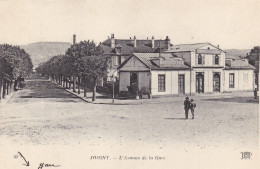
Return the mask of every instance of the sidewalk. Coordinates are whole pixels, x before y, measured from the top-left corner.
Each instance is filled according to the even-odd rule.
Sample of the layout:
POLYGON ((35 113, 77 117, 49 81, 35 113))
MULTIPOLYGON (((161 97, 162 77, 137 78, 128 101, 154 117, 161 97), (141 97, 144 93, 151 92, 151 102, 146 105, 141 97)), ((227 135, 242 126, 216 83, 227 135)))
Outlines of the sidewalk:
POLYGON ((8 95, 6 95, 6 97, 1 99, 0 101, 0 105, 3 105, 9 101, 14 95, 17 91, 13 91, 8 95))
POLYGON ((82 89, 80 90, 80 94, 78 94, 78 90, 77 88, 75 93, 71 88, 70 90, 56 84, 59 87, 64 89, 68 92, 78 97, 86 102, 96 104, 107 104, 122 105, 126 104, 129 105, 150 104, 155 104, 171 102, 183 102, 183 101, 187 96, 196 100, 197 101, 202 101, 206 99, 217 99, 228 98, 241 97, 245 97, 250 98, 249 102, 257 102, 260 100, 254 100, 253 93, 251 92, 243 92, 227 93, 223 93, 203 94, 199 94, 192 96, 187 95, 179 96, 155 96, 151 99, 114 99, 114 103, 113 104, 112 97, 107 95, 96 92, 96 101, 92 102, 92 97, 93 93, 89 88, 87 91, 87 98, 84 97, 84 90, 82 89))

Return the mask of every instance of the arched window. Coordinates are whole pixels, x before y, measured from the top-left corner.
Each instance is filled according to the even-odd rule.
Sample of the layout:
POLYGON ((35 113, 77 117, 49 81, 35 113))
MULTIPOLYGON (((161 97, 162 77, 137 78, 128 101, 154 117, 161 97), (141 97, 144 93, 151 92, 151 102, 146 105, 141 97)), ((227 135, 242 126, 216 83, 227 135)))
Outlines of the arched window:
POLYGON ((202 57, 200 53, 198 56, 198 65, 202 65, 202 57))
POLYGON ((215 55, 215 65, 219 65, 219 56, 217 55, 215 55))

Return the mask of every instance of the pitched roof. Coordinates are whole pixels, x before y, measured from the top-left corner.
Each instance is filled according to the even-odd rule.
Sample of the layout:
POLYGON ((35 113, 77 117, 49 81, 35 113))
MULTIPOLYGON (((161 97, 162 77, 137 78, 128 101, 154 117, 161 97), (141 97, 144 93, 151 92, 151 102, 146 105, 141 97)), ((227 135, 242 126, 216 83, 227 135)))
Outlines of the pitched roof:
MULTIPOLYGON (((166 40, 154 40, 154 48, 152 48, 152 40, 150 39, 144 40, 140 40, 136 39, 136 47, 134 47, 134 40, 132 39, 115 39, 115 46, 119 45, 122 47, 121 50, 121 54, 124 55, 130 55, 134 53, 151 53, 156 52, 156 50, 159 46, 164 49, 168 48, 167 47, 166 40)), ((115 53, 111 47, 111 40, 109 37, 108 39, 101 43, 101 47, 103 48, 105 55, 114 54, 116 54, 115 53)))
POLYGON ((203 43, 187 44, 182 44, 174 45, 166 52, 186 52, 195 51, 195 50, 207 45, 210 45, 224 52, 224 51, 215 46, 210 43, 206 42, 207 43, 203 43))
POLYGON ((189 66, 185 65, 183 59, 176 57, 173 55, 169 53, 134 53, 131 57, 124 61, 118 68, 119 69, 125 65, 132 57, 135 57, 140 60, 140 61, 151 69, 154 70, 176 70, 189 69, 189 66), (156 60, 161 62, 161 65, 156 63, 156 60), (181 62, 176 62, 176 61, 180 61, 181 62), (173 61, 175 62, 172 62, 173 61))
POLYGON ((229 59, 225 60, 225 69, 255 69, 255 67, 249 64, 247 60, 243 59, 229 59))

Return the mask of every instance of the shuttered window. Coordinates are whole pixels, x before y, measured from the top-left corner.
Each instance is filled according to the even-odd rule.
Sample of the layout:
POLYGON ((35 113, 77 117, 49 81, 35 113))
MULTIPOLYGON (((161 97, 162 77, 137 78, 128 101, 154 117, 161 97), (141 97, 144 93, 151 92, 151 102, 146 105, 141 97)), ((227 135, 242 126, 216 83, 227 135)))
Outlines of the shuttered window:
POLYGON ((215 60, 214 58, 215 62, 215 65, 219 65, 219 56, 217 55, 215 55, 215 60))
POLYGON ((165 90, 165 75, 158 75, 158 92, 164 92, 165 90))
POLYGON ((230 73, 229 76, 229 88, 234 88, 234 73, 230 73))
POLYGON ((198 63, 197 61, 198 65, 202 65, 202 57, 200 53, 198 56, 198 63))

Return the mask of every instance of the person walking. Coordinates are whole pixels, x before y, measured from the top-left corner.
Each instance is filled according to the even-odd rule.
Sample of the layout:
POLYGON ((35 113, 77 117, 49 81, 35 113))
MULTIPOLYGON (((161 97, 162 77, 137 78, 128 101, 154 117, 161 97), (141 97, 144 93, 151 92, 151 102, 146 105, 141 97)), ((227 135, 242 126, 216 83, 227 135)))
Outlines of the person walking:
POLYGON ((185 117, 187 120, 188 118, 188 112, 190 108, 190 102, 188 97, 186 97, 184 103, 185 117))
POLYGON ((194 118, 194 110, 196 106, 196 105, 193 99, 191 99, 190 102, 190 106, 192 117, 193 120, 194 118))

